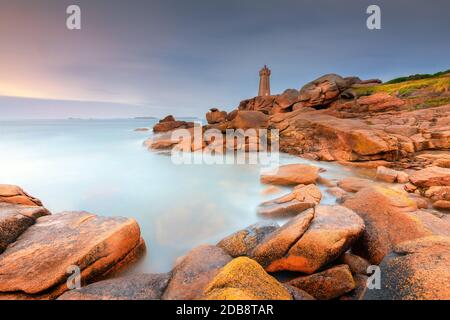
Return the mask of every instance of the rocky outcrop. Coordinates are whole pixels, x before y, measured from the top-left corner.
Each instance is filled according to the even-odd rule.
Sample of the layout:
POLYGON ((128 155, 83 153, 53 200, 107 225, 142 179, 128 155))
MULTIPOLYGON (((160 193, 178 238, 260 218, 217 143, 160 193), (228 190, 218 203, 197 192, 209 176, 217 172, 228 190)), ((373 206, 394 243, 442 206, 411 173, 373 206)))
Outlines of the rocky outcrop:
POLYGON ((364 220, 366 227, 362 237, 355 244, 351 250, 357 254, 367 259, 374 264, 379 264, 385 255, 389 253, 394 246, 402 242, 436 234, 445 234, 450 231, 449 226, 446 222, 438 218, 427 212, 418 210, 416 202, 409 198, 405 192, 385 187, 378 186, 361 189, 354 197, 347 198, 343 205, 358 213, 364 220))
POLYGON ((236 129, 234 130, 240 129, 244 130, 251 129, 263 129, 268 127, 268 117, 264 114, 260 112, 254 111, 238 111, 235 116, 233 120, 228 124, 228 129, 236 129))
POLYGON ((38 218, 50 214, 48 210, 42 207, 36 206, 31 206, 17 205, 6 203, 0 203, 0 253, 2 253, 7 247, 9 245, 16 241, 16 239, 32 225, 33 225, 38 218))
POLYGON ((159 133, 172 131, 178 129, 186 129, 194 127, 194 122, 178 121, 172 116, 170 115, 159 121, 160 122, 153 127, 153 132, 155 133, 159 133))
POLYGON ((330 300, 341 296, 351 291, 355 288, 355 282, 348 266, 346 265, 340 265, 321 272, 306 276, 296 278, 288 282, 288 284, 303 290, 320 300, 330 300))
POLYGON ((42 202, 40 200, 33 197, 28 194, 23 190, 19 187, 14 185, 0 184, 0 203, 7 203, 23 205, 34 206, 42 206, 42 202))
POLYGON ((284 196, 261 204, 258 209, 258 214, 265 217, 285 217, 297 214, 307 209, 312 208, 319 204, 322 197, 320 189, 314 184, 308 185, 300 185, 294 188, 294 190, 289 194, 284 196))
POLYGON ((399 244, 393 248, 393 252, 385 257, 380 265, 381 271, 381 289, 366 290, 365 299, 370 300, 450 300, 450 294, 449 286, 450 280, 450 238, 444 237, 431 236, 417 239, 399 244))
MULTIPOLYGON (((450 148, 450 132, 447 124, 441 124, 440 119, 444 119, 450 110, 450 105, 427 109, 411 111, 405 109, 402 101, 396 98, 382 102, 376 102, 379 97, 370 96, 362 98, 364 109, 368 112, 362 112, 360 104, 356 109, 348 105, 333 105, 330 109, 307 111, 299 110, 287 113, 277 114, 270 117, 270 125, 280 131, 280 150, 292 154, 306 156, 317 160, 334 161, 370 161, 379 160, 396 161, 413 156, 415 152, 434 149, 440 150, 450 148)), ((402 166, 412 166, 411 162, 404 161, 402 166)), ((354 102, 344 102, 348 104, 354 102)))
POLYGON ((364 229, 364 224, 361 218, 352 211, 340 206, 317 206, 314 210, 304 212, 293 219, 287 224, 266 238, 260 245, 256 247, 253 253, 253 257, 269 272, 284 271, 294 271, 312 274, 323 266, 335 260, 344 252, 350 248, 353 243, 362 233, 364 229))
POLYGON ((307 84, 301 88, 299 95, 299 105, 302 107, 322 107, 326 106, 337 99, 341 93, 350 87, 350 83, 340 76, 335 74, 327 74, 307 84))
POLYGON ((301 237, 308 228, 314 217, 314 210, 311 209, 301 213, 292 219, 280 228, 268 235, 253 251, 250 256, 264 267, 267 268, 272 262, 283 258, 289 250, 301 237))
POLYGON ((209 300, 293 300, 289 291, 274 278, 265 272, 263 268, 256 262, 246 257, 241 257, 233 260, 226 265, 214 278, 207 286, 204 291, 204 297, 209 300))
POLYGON ((203 292, 208 284, 232 258, 220 247, 203 245, 192 250, 177 263, 172 272, 172 277, 162 298, 165 300, 188 300, 197 299, 202 296, 203 292))
POLYGON ((133 256, 138 249, 145 245, 141 239, 139 227, 135 220, 123 218, 106 218, 97 216, 84 212, 67 212, 58 214, 41 217, 31 226, 12 244, 0 256, 0 299, 27 299, 54 298, 68 290, 66 281, 70 275, 69 268, 74 266, 80 268, 81 283, 87 284, 106 275, 118 271, 119 267, 124 267, 124 261, 129 261, 129 255, 133 256))
POLYGON ((426 188, 436 186, 450 186, 450 169, 446 168, 432 166, 418 171, 413 172, 410 176, 410 180, 415 186, 426 188))
POLYGON ((287 165, 284 165, 262 175, 261 176, 261 182, 266 184, 283 185, 294 185, 305 184, 303 185, 313 184, 317 181, 319 172, 318 168, 313 166, 302 164, 291 164, 287 165))
POLYGON ((227 237, 221 240, 217 245, 225 251, 232 257, 246 256, 250 254, 255 247, 267 236, 279 228, 278 224, 275 222, 265 221, 254 224, 227 237))
POLYGON ((209 125, 210 124, 216 124, 221 123, 227 121, 227 115, 228 115, 226 111, 220 111, 220 110, 216 108, 212 108, 206 115, 206 119, 209 125))
POLYGON ((60 296, 57 300, 159 300, 162 296, 170 278, 170 274, 139 274, 101 281, 91 284, 82 288, 69 291, 60 296))

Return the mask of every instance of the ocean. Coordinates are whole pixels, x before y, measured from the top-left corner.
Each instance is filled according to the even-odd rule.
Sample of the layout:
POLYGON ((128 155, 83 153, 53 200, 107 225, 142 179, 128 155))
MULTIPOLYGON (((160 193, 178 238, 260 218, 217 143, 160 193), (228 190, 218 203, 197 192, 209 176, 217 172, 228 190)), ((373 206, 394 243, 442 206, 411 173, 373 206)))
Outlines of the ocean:
MULTIPOLYGON (((104 216, 121 216, 135 218, 139 224, 148 249, 147 255, 131 272, 167 272, 171 269, 175 260, 199 244, 216 244, 220 239, 262 219, 255 214, 258 204, 280 195, 264 195, 263 190, 267 187, 259 183, 260 169, 258 165, 175 165, 167 154, 148 151, 142 144, 152 133, 133 131, 141 127, 151 128, 156 120, 136 119, 114 120, 34 120, 0 121, 0 183, 18 185, 32 195, 41 199, 46 207, 54 214, 63 211, 85 211, 104 216)), ((320 167, 328 169, 327 176, 340 178, 354 174, 350 169, 329 163, 320 163, 320 167)), ((300 158, 281 155, 282 163, 311 163, 300 158)), ((324 192, 323 204, 332 204, 336 200, 324 192)))

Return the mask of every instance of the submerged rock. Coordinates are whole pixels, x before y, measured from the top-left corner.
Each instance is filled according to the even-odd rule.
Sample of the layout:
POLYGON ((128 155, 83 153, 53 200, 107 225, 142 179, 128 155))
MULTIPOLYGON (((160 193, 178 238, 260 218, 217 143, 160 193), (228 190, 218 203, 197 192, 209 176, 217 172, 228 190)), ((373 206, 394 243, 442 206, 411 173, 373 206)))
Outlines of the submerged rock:
POLYGON ((303 164, 291 164, 281 166, 276 169, 261 176, 261 182, 267 184, 282 185, 286 185, 313 184, 317 181, 319 174, 319 170, 317 167, 303 164))
POLYGON ((322 197, 320 190, 315 184, 311 184, 309 185, 300 185, 295 187, 292 193, 276 199, 262 203, 258 209, 258 214, 265 217, 284 217, 297 214, 307 209, 312 208, 319 204, 322 197))
POLYGON ((204 290, 204 298, 210 300, 293 300, 290 292, 280 283, 274 278, 265 272, 263 268, 256 262, 246 257, 239 257, 228 263, 213 279, 204 290))
POLYGON ((346 265, 340 265, 326 270, 322 272, 296 278, 288 282, 288 284, 303 290, 320 300, 330 300, 342 296, 342 295, 351 291, 355 288, 355 282, 348 266, 346 265))
POLYGON ((373 183, 373 181, 366 179, 354 177, 351 177, 340 180, 338 183, 338 186, 345 191, 354 193, 357 192, 362 189, 371 186, 373 183))
POLYGON ((172 277, 162 298, 165 300, 191 300, 200 298, 207 285, 232 258, 222 249, 215 246, 204 245, 193 249, 177 263, 172 272, 172 277))
POLYGON ((124 277, 96 282, 80 289, 68 291, 59 297, 58 300, 159 300, 167 286, 171 274, 139 274, 124 277))

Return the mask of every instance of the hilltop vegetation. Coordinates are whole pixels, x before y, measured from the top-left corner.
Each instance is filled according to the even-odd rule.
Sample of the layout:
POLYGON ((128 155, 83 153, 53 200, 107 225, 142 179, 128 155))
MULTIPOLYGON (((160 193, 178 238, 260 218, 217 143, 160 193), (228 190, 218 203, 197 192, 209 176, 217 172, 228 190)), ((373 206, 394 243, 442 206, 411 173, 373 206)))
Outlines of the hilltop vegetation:
POLYGON ((450 69, 433 75, 416 75, 395 79, 383 84, 365 87, 357 87, 353 89, 358 97, 370 95, 375 93, 384 92, 398 97, 405 100, 413 109, 419 109, 433 107, 448 104, 450 104, 450 69))

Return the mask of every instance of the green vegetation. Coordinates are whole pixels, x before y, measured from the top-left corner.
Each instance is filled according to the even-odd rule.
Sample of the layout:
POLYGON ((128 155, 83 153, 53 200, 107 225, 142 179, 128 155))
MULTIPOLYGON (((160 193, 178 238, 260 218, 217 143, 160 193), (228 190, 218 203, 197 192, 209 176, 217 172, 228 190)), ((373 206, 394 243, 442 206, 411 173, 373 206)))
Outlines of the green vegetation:
POLYGON ((418 74, 412 75, 405 77, 401 77, 393 79, 385 83, 388 84, 395 84, 408 81, 415 80, 427 79, 432 78, 439 77, 446 74, 450 74, 450 68, 449 70, 443 71, 433 74, 418 74))
POLYGON ((357 96, 364 96, 369 95, 380 92, 384 92, 402 97, 408 97, 422 90, 428 93, 432 92, 437 93, 448 92, 450 87, 450 76, 442 76, 438 77, 430 78, 426 79, 414 80, 391 84, 387 83, 369 87, 353 88, 357 96))
POLYGON ((449 97, 435 98, 431 98, 426 100, 422 103, 418 104, 413 108, 415 109, 423 109, 440 106, 448 104, 450 104, 450 95, 449 97))

